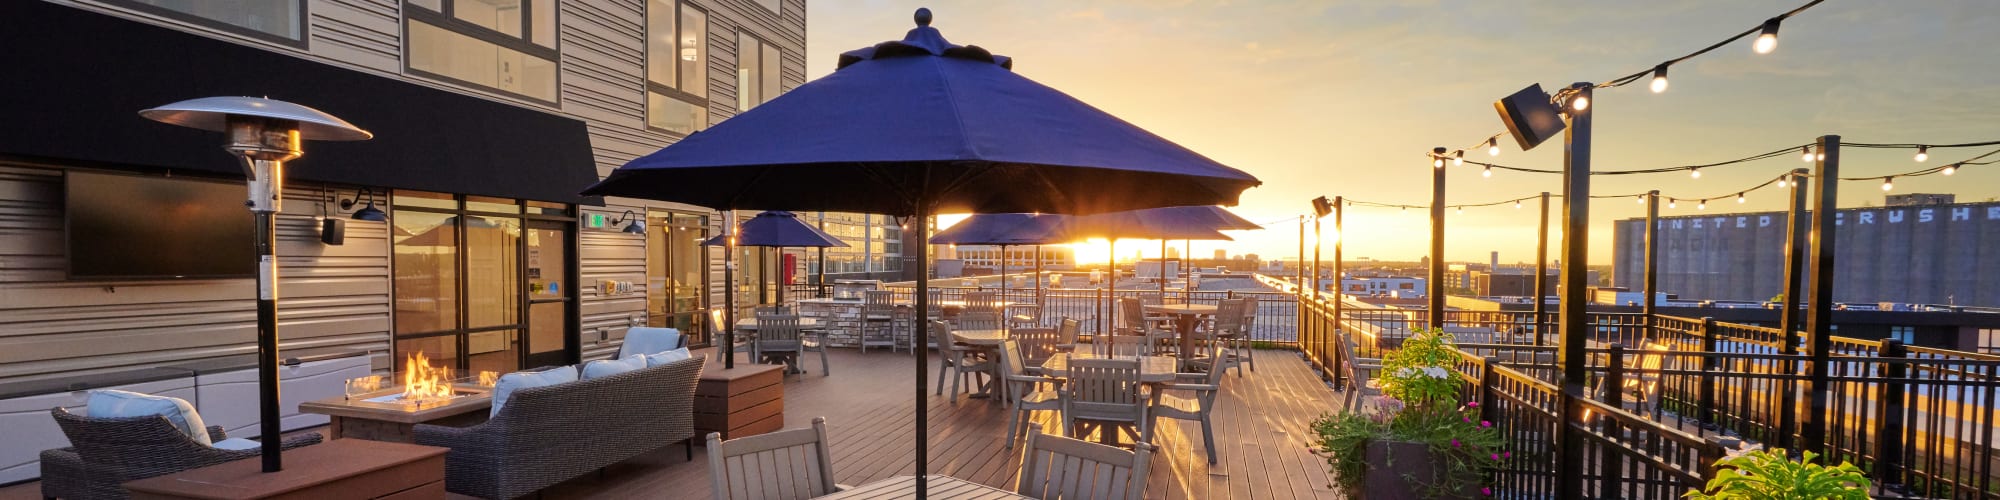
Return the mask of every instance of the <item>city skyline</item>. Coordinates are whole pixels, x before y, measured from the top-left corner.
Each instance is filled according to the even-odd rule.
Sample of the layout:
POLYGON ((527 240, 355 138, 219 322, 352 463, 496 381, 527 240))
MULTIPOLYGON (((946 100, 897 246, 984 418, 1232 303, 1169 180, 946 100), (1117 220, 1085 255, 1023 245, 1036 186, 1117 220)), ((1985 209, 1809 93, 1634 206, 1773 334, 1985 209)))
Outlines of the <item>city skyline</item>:
MULTIPOLYGON (((1552 87, 1634 73, 1741 31, 1798 3, 1695 1, 1635 4, 1436 1, 1345 3, 1311 2, 870 2, 809 5, 808 79, 830 73, 835 54, 882 41, 882 33, 907 30, 915 7, 930 6, 955 43, 975 44, 1016 59, 1015 70, 1266 181, 1230 209, 1268 229, 1231 232, 1234 243, 1195 242, 1195 253, 1217 248, 1278 258, 1298 255, 1298 215, 1309 212, 1308 199, 1324 195, 1395 204, 1429 203, 1429 147, 1465 148, 1502 129, 1490 103, 1533 82, 1552 87)), ((2000 138, 1987 118, 2000 111, 2000 68, 1968 64, 2000 40, 2000 34, 1979 27, 2000 18, 2000 4, 1971 1, 1888 4, 1828 2, 1786 22, 1776 52, 1758 56, 1745 40, 1674 67, 1670 89, 1654 95, 1643 84, 1599 91, 1595 167, 1601 171, 1698 164, 1744 157, 1836 133, 1855 143, 1964 143, 2000 138)), ((1699 180, 1684 174, 1597 176, 1592 189, 1600 195, 1661 190, 1665 196, 1718 201, 1708 212, 1780 210, 1782 191, 1766 188, 1735 204, 1735 192, 1803 164, 1793 155, 1706 170, 1699 180)), ((1536 210, 1532 200, 1518 211, 1504 205, 1448 214, 1447 260, 1484 261, 1488 251, 1533 259, 1536 210)), ((1349 207, 1347 255, 1402 260, 1424 255, 1429 228, 1424 210, 1349 207)), ((1559 176, 1501 171, 1486 179, 1470 164, 1450 168, 1448 204, 1474 204, 1560 191, 1559 176)), ((2000 168, 1970 167, 1954 176, 1898 179, 1894 193, 1937 192, 1977 202, 2000 194, 2000 168)), ((1612 221, 1643 215, 1642 207, 1627 200, 1607 199, 1592 203, 1591 264, 1610 263, 1612 221)), ((1918 168, 1909 150, 1846 150, 1844 176, 1884 175, 1918 168)), ((1524 154, 1503 137, 1500 157, 1468 150, 1469 159, 1541 169, 1561 168, 1561 144, 1547 144, 1524 154)), ((1842 185, 1841 207, 1882 206, 1880 183, 1852 182, 1842 185)), ((1932 149, 1928 166, 1961 160, 1992 148, 1932 149)), ((1120 243, 1121 260, 1134 249, 1157 256, 1158 244, 1120 243)), ((1662 215, 1700 214, 1686 202, 1662 215)), ((1079 247, 1080 261, 1102 254, 1079 247)))

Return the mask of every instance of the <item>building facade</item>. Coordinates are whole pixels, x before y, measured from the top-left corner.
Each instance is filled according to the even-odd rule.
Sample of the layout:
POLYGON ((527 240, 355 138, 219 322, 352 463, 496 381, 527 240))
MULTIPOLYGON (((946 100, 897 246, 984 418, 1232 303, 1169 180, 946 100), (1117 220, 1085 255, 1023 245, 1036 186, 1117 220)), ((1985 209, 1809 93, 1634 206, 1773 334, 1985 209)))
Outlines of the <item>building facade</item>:
POLYGON ((1037 252, 1040 252, 1040 264, 1044 270, 1053 271, 1071 270, 1075 268, 1074 253, 1073 249, 1066 245, 1048 245, 1044 246, 1022 245, 1011 245, 1004 248, 990 245, 955 245, 953 251, 965 266, 990 269, 997 272, 1003 262, 1009 273, 1032 272, 1037 264, 1037 252))
MULTIPOLYGON (((1836 212, 1834 301, 1852 303, 1897 302, 1992 307, 2000 304, 2000 251, 2000 203, 1985 202, 1930 206, 1907 206, 1842 209, 1836 212)), ((1768 301, 1783 293, 1787 213, 1762 212, 1663 217, 1658 219, 1659 291, 1694 300, 1768 301)), ((1643 289, 1645 219, 1626 219, 1614 224, 1615 285, 1632 289, 1643 289)))
MULTIPOLYGON (((726 215, 705 208, 645 200, 580 198, 576 193, 620 165, 777 96, 805 81, 805 6, 803 0, 256 0, 225 2, 142 0, 6 1, 8 66, 22 76, 0 84, 0 107, 35 119, 0 132, 0 319, 0 384, 135 370, 154 365, 254 353, 254 280, 243 274, 91 276, 78 272, 84 249, 145 243, 133 235, 79 234, 72 191, 114 188, 113 179, 138 183, 143 189, 242 186, 241 170, 219 148, 221 135, 145 121, 136 111, 180 100, 215 95, 260 95, 315 107, 376 133, 369 142, 305 144, 305 156, 288 169, 278 235, 281 347, 286 357, 361 352, 382 372, 413 352, 462 371, 500 371, 611 356, 630 326, 676 326, 703 339, 702 309, 722 303, 721 252, 698 243, 721 230, 726 215), (345 240, 330 244, 320 230, 329 218, 345 224, 345 240), (383 221, 356 217, 363 209, 381 210, 383 221)), ((789 262, 775 252, 744 248, 740 304, 751 304, 783 274, 762 269, 789 262)), ((249 217, 236 197, 227 213, 249 217)), ((217 240, 218 249, 251 243, 217 240)))

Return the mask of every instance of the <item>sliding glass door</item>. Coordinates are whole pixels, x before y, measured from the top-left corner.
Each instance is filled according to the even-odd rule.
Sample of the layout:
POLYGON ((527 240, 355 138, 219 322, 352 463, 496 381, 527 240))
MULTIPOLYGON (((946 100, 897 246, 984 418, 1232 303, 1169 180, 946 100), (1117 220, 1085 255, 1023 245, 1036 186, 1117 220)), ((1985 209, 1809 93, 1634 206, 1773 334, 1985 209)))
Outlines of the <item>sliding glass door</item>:
POLYGON ((451 367, 466 375, 487 371, 503 373, 542 363, 560 364, 570 357, 570 308, 574 288, 562 286, 572 267, 570 226, 574 223, 562 205, 450 194, 398 191, 393 198, 392 235, 395 356, 400 360, 421 352, 436 366, 451 367))

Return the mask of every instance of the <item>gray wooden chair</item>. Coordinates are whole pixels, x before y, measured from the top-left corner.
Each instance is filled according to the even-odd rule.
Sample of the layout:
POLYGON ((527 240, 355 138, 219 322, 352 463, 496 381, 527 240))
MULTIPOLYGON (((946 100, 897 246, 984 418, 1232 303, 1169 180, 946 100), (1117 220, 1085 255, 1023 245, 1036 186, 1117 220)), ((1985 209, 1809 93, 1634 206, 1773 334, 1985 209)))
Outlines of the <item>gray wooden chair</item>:
POLYGON ((1357 411, 1364 399, 1383 396, 1380 388, 1372 382, 1382 367, 1380 358, 1356 358, 1356 348, 1352 339, 1346 336, 1341 336, 1340 345, 1342 352, 1343 368, 1346 372, 1349 384, 1346 390, 1345 410, 1349 412, 1357 411))
POLYGON ((968 346, 960 345, 952 341, 951 328, 948 323, 941 321, 933 321, 930 327, 933 343, 938 346, 941 358, 937 378, 937 394, 943 395, 948 370, 952 372, 951 383, 951 400, 955 405, 961 384, 968 375, 976 378, 965 386, 969 388, 975 388, 980 386, 977 378, 991 371, 993 361, 980 358, 981 350, 968 346))
POLYGON ((997 316, 1004 315, 1001 305, 1001 299, 997 291, 971 291, 964 294, 966 304, 963 313, 991 313, 997 316))
POLYGON ((1081 322, 1076 319, 1065 316, 1059 322, 1056 330, 1058 342, 1056 348, 1061 351, 1068 352, 1074 351, 1079 342, 1081 322))
POLYGON ((842 491, 850 487, 835 483, 825 417, 814 417, 811 428, 791 429, 723 441, 719 432, 707 434, 707 442, 713 498, 717 500, 778 500, 807 499, 842 491))
POLYGON ((807 352, 817 351, 820 356, 824 376, 830 376, 830 369, 824 343, 817 334, 805 332, 800 325, 800 318, 795 315, 769 315, 757 317, 758 331, 755 350, 760 358, 776 355, 786 355, 785 360, 789 372, 802 373, 800 358, 807 352))
POLYGON ((1143 498, 1153 445, 1140 442, 1133 451, 1048 434, 1034 433, 1028 436, 1015 493, 1032 498, 1055 500, 1138 500, 1143 498))
POLYGON ((969 330, 997 330, 1003 328, 1001 317, 997 312, 981 311, 967 311, 959 315, 958 324, 960 329, 969 330))
POLYGON ((1060 342, 1056 330, 1047 328, 1017 328, 1009 331, 1010 341, 1019 344, 1019 353, 1022 361, 1028 368, 1030 372, 1038 372, 1042 365, 1059 351, 1057 347, 1060 342))
POLYGON ((1008 438, 1006 447, 1011 449, 1015 440, 1030 426, 1023 426, 1023 421, 1028 420, 1032 411, 1061 411, 1061 400, 1057 391, 1041 389, 1046 384, 1052 384, 1057 381, 1030 372, 1019 350, 1026 348, 1013 340, 1004 341, 999 353, 1001 358, 1003 383, 1007 385, 1011 410, 1008 438))
POLYGON ((1206 373, 1178 373, 1175 383, 1158 389, 1149 412, 1154 422, 1150 423, 1142 440, 1150 443, 1152 432, 1156 431, 1158 418, 1167 418, 1199 422, 1209 464, 1216 464, 1217 456, 1211 415, 1215 407, 1223 374, 1221 348, 1220 344, 1213 344, 1208 348, 1215 363, 1210 364, 1206 373))
POLYGON ((859 340, 861 352, 865 354, 869 347, 890 347, 893 353, 896 343, 896 308, 893 302, 893 292, 886 290, 869 290, 863 292, 863 304, 859 340))
POLYGON ((732 352, 744 354, 747 363, 756 363, 759 357, 756 351, 755 335, 741 335, 727 336, 735 326, 729 323, 726 308, 722 306, 708 308, 708 325, 711 341, 719 345, 727 339, 732 339, 732 352))
MULTIPOLYGON (((1214 344, 1219 347, 1233 339, 1239 339, 1245 335, 1243 308, 1247 306, 1242 300, 1227 299, 1219 302, 1216 314, 1208 322, 1207 331, 1197 331, 1197 340, 1205 344, 1214 344)), ((1219 370, 1234 366, 1238 369, 1238 375, 1241 376, 1240 360, 1235 349, 1228 348, 1210 349, 1203 348, 1202 353, 1216 357, 1210 364, 1219 370)))
POLYGON ((1247 296, 1240 299, 1244 304, 1243 311, 1244 315, 1240 331, 1237 336, 1229 340, 1231 355, 1239 358, 1238 371, 1237 376, 1241 377, 1241 364, 1247 364, 1253 373, 1255 369, 1254 355, 1255 351, 1252 334, 1260 303, 1260 299, 1255 296, 1247 296))
POLYGON ((1149 351, 1156 351, 1158 346, 1169 341, 1177 341, 1177 332, 1165 329, 1159 327, 1161 319, 1144 314, 1144 304, 1143 297, 1124 297, 1119 299, 1118 307, 1125 324, 1123 331, 1117 333, 1124 336, 1144 336, 1149 344, 1149 351))
MULTIPOLYGON (((1150 387, 1140 381, 1140 362, 1135 359, 1073 358, 1068 363, 1068 375, 1060 392, 1064 427, 1075 437, 1086 430, 1076 424, 1078 420, 1086 420, 1094 423, 1133 428, 1132 436, 1141 437, 1148 435, 1148 410, 1152 395, 1150 387)), ((1106 428, 1101 432, 1118 432, 1120 429, 1106 428)))
MULTIPOLYGON (((40 457, 42 495, 46 498, 82 499, 121 499, 131 497, 122 483, 233 461, 259 457, 260 449, 236 450, 218 449, 195 441, 163 417, 96 418, 72 414, 60 407, 49 411, 72 446, 42 451, 40 457)), ((315 433, 286 438, 280 445, 284 450, 320 443, 323 437, 315 433)), ((227 438, 221 426, 209 426, 205 430, 214 442, 227 438)))
POLYGON ((1153 354, 1154 341, 1152 337, 1141 335, 1109 335, 1100 337, 1101 351, 1112 357, 1131 358, 1153 354))

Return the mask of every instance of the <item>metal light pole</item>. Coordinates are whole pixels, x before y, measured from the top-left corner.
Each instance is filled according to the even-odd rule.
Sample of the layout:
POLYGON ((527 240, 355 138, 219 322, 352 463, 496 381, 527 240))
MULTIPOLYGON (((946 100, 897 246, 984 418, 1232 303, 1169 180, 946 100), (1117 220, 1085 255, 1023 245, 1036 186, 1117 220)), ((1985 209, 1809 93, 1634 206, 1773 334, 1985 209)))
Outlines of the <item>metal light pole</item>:
POLYGON ((1642 312, 1646 321, 1648 336, 1655 325, 1657 300, 1658 250, 1659 242, 1657 232, 1658 226, 1659 190, 1652 190, 1647 193, 1646 226, 1644 234, 1644 269, 1643 284, 1645 296, 1642 303, 1642 312))
POLYGON ((1547 315, 1546 299, 1547 295, 1547 271, 1548 233, 1550 206, 1550 194, 1543 191, 1540 195, 1540 222, 1538 226, 1538 240, 1535 271, 1533 316, 1534 330, 1534 345, 1543 346, 1547 331, 1545 319, 1547 315))
POLYGON ((735 302, 737 292, 734 279, 736 265, 734 257, 737 250, 736 243, 737 216, 735 210, 728 210, 723 212, 724 222, 723 226, 724 246, 724 272, 725 276, 724 325, 717 325, 723 333, 722 347, 725 369, 734 369, 734 340, 736 307, 735 302))
POLYGON ((1588 316, 1587 277, 1590 186, 1591 129, 1594 107, 1577 108, 1567 105, 1577 99, 1592 100, 1592 86, 1588 83, 1576 83, 1568 90, 1573 93, 1570 101, 1557 103, 1569 113, 1569 123, 1565 130, 1564 183, 1564 209, 1558 323, 1561 333, 1558 348, 1563 393, 1557 439, 1560 444, 1557 456, 1561 480, 1560 498, 1584 498, 1584 440, 1571 425, 1581 419, 1575 401, 1587 398, 1585 380, 1587 364, 1586 340, 1592 329, 1588 316))
POLYGON ((372 134, 324 112, 288 102, 252 97, 210 97, 182 101, 139 112, 142 117, 165 123, 227 133, 228 141, 224 148, 242 161, 248 180, 248 198, 245 203, 255 219, 255 251, 257 258, 257 313, 260 434, 263 472, 276 472, 282 469, 280 408, 278 327, 276 313, 278 267, 274 250, 276 241, 275 214, 281 211, 284 162, 302 157, 301 140, 350 141, 372 139, 372 134))
POLYGON ((1817 149, 1819 153, 1814 172, 1813 209, 1811 213, 1812 229, 1810 240, 1811 254, 1806 275, 1808 292, 1805 324, 1811 344, 1806 409, 1800 434, 1801 446, 1804 450, 1822 454, 1826 448, 1827 407, 1831 386, 1829 379, 1832 294, 1834 285, 1837 195, 1840 154, 1840 136, 1827 134, 1818 139, 1817 149))
MULTIPOLYGON (((1786 227, 1785 268, 1784 272, 1785 286, 1781 299, 1780 327, 1783 338, 1779 353, 1790 357, 1798 354, 1799 339, 1798 334, 1801 321, 1799 305, 1801 300, 1807 233, 1810 223, 1806 219, 1807 179, 1811 172, 1805 169, 1796 169, 1790 173, 1790 205, 1786 227)), ((1779 429, 1796 429, 1797 409, 1796 399, 1792 397, 1797 386, 1794 382, 1786 380, 1781 399, 1788 402, 1780 407, 1779 429)), ((1793 432, 1778 432, 1778 447, 1789 450, 1795 449, 1793 432)), ((1782 365, 1783 374, 1797 374, 1797 365, 1788 358, 1782 365)))
POLYGON ((1428 273, 1429 284, 1427 326, 1433 329, 1442 328, 1445 302, 1444 274, 1445 266, 1444 262, 1445 200, 1446 196, 1444 158, 1448 148, 1437 147, 1432 150, 1433 188, 1430 210, 1431 233, 1430 257, 1431 261, 1428 273))

